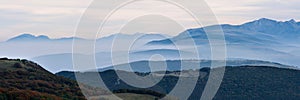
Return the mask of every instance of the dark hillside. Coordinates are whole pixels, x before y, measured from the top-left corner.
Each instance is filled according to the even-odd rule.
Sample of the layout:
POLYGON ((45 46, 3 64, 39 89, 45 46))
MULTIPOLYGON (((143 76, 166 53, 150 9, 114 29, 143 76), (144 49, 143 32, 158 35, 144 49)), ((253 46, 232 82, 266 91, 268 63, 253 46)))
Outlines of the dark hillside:
POLYGON ((0 99, 3 100, 14 100, 18 99, 27 100, 31 99, 34 100, 38 100, 43 99, 50 100, 77 99, 84 99, 84 97, 80 91, 80 90, 77 84, 74 80, 72 80, 58 76, 55 75, 47 71, 37 64, 33 62, 25 60, 21 60, 17 59, 13 60, 4 58, 1 58, 0 61, 0 95, 0 99))
POLYGON ((258 67, 249 66, 246 66, 242 67, 236 67, 238 68, 231 67, 227 67, 226 69, 226 73, 220 88, 215 98, 220 100, 223 99, 246 99, 259 100, 263 99, 276 100, 296 100, 300 98, 300 70, 286 69, 282 68, 270 67, 256 66, 258 67))
MULTIPOLYGON (((282 99, 291 100, 298 100, 300 97, 300 70, 273 67, 265 66, 242 66, 238 67, 226 67, 224 78, 218 91, 213 100, 242 100, 246 99, 253 100, 263 100, 267 99, 274 100, 284 100, 282 99)), ((192 94, 189 99, 194 100, 200 99, 203 90, 206 84, 210 70, 219 70, 218 68, 214 69, 207 68, 203 68, 199 70, 191 70, 181 71, 181 74, 189 74, 187 78, 198 79, 197 84, 192 94), (201 76, 197 78, 193 76, 193 73, 200 73, 201 76)), ((170 71, 158 84, 152 87, 147 89, 153 91, 166 94, 171 91, 176 84, 178 77, 178 71, 170 71)), ((126 84, 124 81, 120 80, 119 81, 117 76, 113 70, 108 70, 110 71, 99 72, 105 82, 108 88, 112 90, 129 89, 133 89, 137 90, 140 88, 135 88, 126 84)), ((71 79, 75 78, 73 72, 61 72, 56 74, 59 75, 64 76, 71 79)), ((79 73, 83 75, 87 75, 94 72, 87 72, 85 73, 79 73)), ((157 75, 153 74, 154 76, 158 78, 160 73, 157 71, 157 75)), ((136 73, 139 75, 145 75, 148 73, 136 73)), ((132 72, 118 71, 125 73, 130 73, 132 72)))

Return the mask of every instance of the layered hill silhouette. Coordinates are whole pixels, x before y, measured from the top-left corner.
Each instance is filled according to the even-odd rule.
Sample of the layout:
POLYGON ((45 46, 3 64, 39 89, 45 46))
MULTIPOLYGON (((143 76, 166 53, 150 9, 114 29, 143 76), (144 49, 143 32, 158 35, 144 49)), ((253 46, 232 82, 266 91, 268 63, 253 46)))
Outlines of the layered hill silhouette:
MULTIPOLYGON (((211 46, 226 46, 226 52, 227 58, 238 58, 260 60, 275 62, 295 66, 300 66, 300 62, 296 59, 300 59, 300 47, 299 43, 300 37, 300 22, 296 22, 295 20, 279 21, 265 18, 261 18, 238 25, 233 25, 227 24, 207 26, 198 28, 188 29, 182 32, 178 32, 178 35, 170 37, 163 34, 148 34, 144 33, 132 34, 113 34, 109 36, 99 38, 95 41, 91 42, 86 42, 92 40, 75 37, 61 38, 55 39, 44 35, 36 36, 26 33, 12 38, 0 43, 1 50, 0 55, 10 57, 16 57, 27 58, 40 64, 46 69, 53 73, 59 72, 61 67, 64 70, 72 70, 72 56, 78 56, 83 57, 90 56, 91 53, 84 54, 82 53, 72 52, 72 45, 73 39, 84 42, 90 43, 94 43, 96 60, 98 67, 108 66, 111 65, 111 53, 114 54, 121 52, 127 52, 129 43, 130 45, 130 62, 141 60, 148 60, 154 54, 159 54, 163 56, 168 60, 192 59, 196 54, 201 59, 211 59, 212 50, 211 46), (224 44, 209 44, 206 29, 213 30, 217 29, 221 26, 225 39, 224 44), (187 42, 187 40, 192 40, 196 43, 187 42), (131 45, 128 41, 136 41, 131 45), (117 49, 111 50, 113 46, 118 48, 117 49), (179 52, 186 53, 179 55, 179 52), (179 51, 178 47, 183 47, 179 51), (188 58, 182 58, 182 55, 188 58)), ((126 57, 126 55, 117 55, 117 58, 122 57, 126 57)))

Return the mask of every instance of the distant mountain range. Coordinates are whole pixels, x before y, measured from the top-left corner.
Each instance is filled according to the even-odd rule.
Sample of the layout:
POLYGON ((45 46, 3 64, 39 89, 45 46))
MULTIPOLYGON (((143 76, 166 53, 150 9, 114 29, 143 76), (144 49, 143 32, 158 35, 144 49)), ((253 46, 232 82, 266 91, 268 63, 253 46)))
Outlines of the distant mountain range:
MULTIPOLYGON (((54 39, 47 37, 49 36, 41 35, 37 36, 27 33, 8 39, 6 42, 25 42, 38 41, 42 42, 49 41, 63 41, 76 39, 83 40, 93 40, 91 39, 85 39, 77 37, 70 37, 58 38, 54 39)), ((138 33, 130 35, 128 34, 123 34, 119 33, 117 34, 113 34, 109 36, 96 39, 98 41, 106 41, 104 40, 110 41, 114 39, 131 39, 136 38, 144 40, 147 39, 162 39, 170 36, 166 35, 156 34, 148 34, 138 33)))
MULTIPOLYGON (((220 25, 224 33, 225 40, 228 58, 239 58, 252 59, 272 61, 297 66, 299 66, 300 64, 296 59, 300 59, 300 24, 294 20, 286 21, 277 21, 269 19, 264 18, 239 25, 232 25, 226 24, 220 25)), ((190 29, 187 30, 174 37, 169 38, 167 39, 151 41, 145 46, 158 47, 171 46, 175 44, 178 46, 183 46, 187 47, 187 45, 194 47, 198 47, 201 57, 209 59, 211 53, 210 51, 211 47, 208 38, 204 29, 208 29, 212 30, 217 29, 218 26, 214 25, 200 28, 190 29), (194 40, 196 45, 187 42, 187 40, 194 40)), ((224 45, 222 44, 211 44, 216 46, 219 45, 224 45)))
POLYGON ((49 37, 48 37, 44 35, 36 36, 29 34, 22 34, 22 35, 12 38, 8 40, 7 41, 7 42, 18 41, 25 41, 40 40, 50 40, 49 37))
MULTIPOLYGON (((263 18, 239 25, 232 25, 226 24, 220 25, 224 33, 226 46, 226 52, 227 58, 240 58, 276 62, 288 65, 296 66, 300 66, 299 58, 300 60, 300 22, 296 22, 295 20, 283 21, 278 21, 265 18, 263 18)), ((190 57, 195 57, 195 55, 199 55, 200 59, 211 59, 211 47, 205 31, 205 29, 210 29, 214 30, 219 25, 213 25, 200 28, 188 29, 186 31, 182 32, 176 36, 172 37, 161 34, 145 34, 141 33, 129 35, 125 34, 117 34, 97 39, 95 45, 96 58, 98 66, 99 67, 109 66, 112 53, 119 57, 127 57, 121 54, 127 53, 128 47, 131 46, 130 51, 130 61, 133 62, 139 60, 148 60, 152 55, 157 54, 164 56, 166 60, 187 59, 190 57), (186 41, 191 40, 195 41, 195 45, 186 41), (199 51, 192 51, 195 47, 199 51), (183 54, 186 58, 181 58, 183 54), (177 49, 181 46, 180 50, 177 49)), ((24 34, 10 39, 5 42, 0 43, 0 49, 1 47, 0 55, 10 57, 19 57, 31 59, 43 65, 45 65, 46 69, 53 69, 52 72, 57 72, 59 68, 70 70, 72 70, 72 39, 78 39, 84 41, 89 41, 91 40, 72 37, 68 38, 52 39, 46 36, 35 36, 28 34, 24 34), (61 58, 66 58, 60 60, 58 64, 50 64, 61 58)), ((85 56, 91 54, 74 54, 85 56)), ((123 61, 118 64, 124 63, 123 61)), ((212 44, 216 46, 218 44, 212 44)), ((194 59, 196 58, 189 58, 194 59)))
MULTIPOLYGON (((272 20, 270 19, 263 18, 261 19, 239 25, 232 25, 226 24, 220 25, 222 29, 224 33, 227 45, 228 44, 251 44, 260 45, 279 44, 280 46, 280 43, 288 41, 299 41, 300 37, 300 22, 295 22, 295 20, 286 21, 284 22, 272 20)), ((213 25, 215 26, 209 26, 201 28, 189 29, 185 31, 174 37, 168 39, 155 41, 152 41, 147 44, 152 45, 167 44, 171 44, 174 42, 184 41, 186 39, 190 38, 194 39, 197 44, 203 44, 208 43, 208 38, 206 35, 205 29, 211 29, 213 30, 218 28, 213 28, 219 26, 219 25, 213 25)))
MULTIPOLYGON (((75 37, 63 38, 52 39, 46 36, 36 36, 28 34, 23 34, 18 36, 17 36, 10 39, 4 42, 0 42, 0 48, 2 48, 0 55, 8 57, 16 57, 27 58, 31 58, 39 56, 54 54, 71 53, 72 53, 72 49, 73 39, 76 39, 80 41, 91 41, 93 40, 79 38, 75 37)), ((116 46, 122 45, 129 42, 127 41, 136 39, 136 41, 134 45, 132 45, 132 48, 136 48, 143 45, 148 42, 154 40, 158 40, 166 38, 164 34, 164 36, 160 34, 143 34, 139 33, 141 34, 126 35, 128 34, 115 34, 110 36, 97 39, 95 44, 95 48, 97 52, 109 52, 112 47, 112 43, 116 46), (115 43, 112 42, 117 42, 115 43)))
POLYGON ((51 39, 47 36, 43 35, 36 36, 29 34, 21 34, 21 35, 14 37, 6 41, 7 42, 39 42, 54 41, 65 41, 70 40, 77 39, 84 40, 81 38, 73 37, 65 38, 51 39))

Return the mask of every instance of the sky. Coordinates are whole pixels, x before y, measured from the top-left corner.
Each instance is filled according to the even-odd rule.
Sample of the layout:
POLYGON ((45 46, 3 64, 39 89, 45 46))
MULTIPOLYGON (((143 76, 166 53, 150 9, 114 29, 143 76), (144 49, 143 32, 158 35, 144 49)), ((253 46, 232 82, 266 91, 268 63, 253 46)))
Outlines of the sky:
MULTIPOLYGON (((52 38, 69 37, 73 36, 78 23, 82 15, 93 0, 0 0, 0 41, 4 41, 12 37, 25 33, 29 33, 35 35, 46 35, 52 38)), ((300 18, 300 0, 239 0, 241 1, 233 0, 205 0, 215 15, 220 24, 240 24, 261 18, 268 18, 283 21, 294 19, 299 22, 300 18)), ((166 5, 162 3, 142 3, 124 7, 117 13, 109 18, 108 24, 104 28, 105 30, 102 36, 106 36, 114 33, 121 24, 121 23, 128 22, 128 18, 135 23, 131 25, 123 27, 132 27, 127 32, 131 34, 135 32, 133 28, 138 27, 133 25, 139 22, 144 22, 150 26, 159 26, 156 30, 164 32, 169 35, 173 36, 178 34, 180 30, 171 30, 179 25, 165 27, 174 21, 168 20, 164 21, 160 20, 169 17, 173 17, 182 22, 187 24, 191 28, 201 26, 195 26, 193 21, 190 16, 188 16, 179 10, 183 10, 170 5, 166 5), (157 20, 146 20, 151 17, 140 18, 141 16, 134 19, 130 18, 136 14, 142 13, 151 7, 151 10, 159 12, 159 14, 166 14, 166 16, 156 16, 157 20)), ((106 10, 105 7, 99 7, 95 13, 106 10)), ((90 31, 89 26, 87 26, 84 32, 89 33, 97 33, 90 31)), ((90 22, 98 18, 95 16, 90 16, 90 22)))

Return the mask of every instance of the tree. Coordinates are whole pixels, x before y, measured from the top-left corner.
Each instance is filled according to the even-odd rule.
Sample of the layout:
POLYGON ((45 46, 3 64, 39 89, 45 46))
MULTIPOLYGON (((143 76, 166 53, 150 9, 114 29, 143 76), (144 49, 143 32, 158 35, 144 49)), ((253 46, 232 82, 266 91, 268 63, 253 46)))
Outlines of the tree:
POLYGON ((16 63, 12 66, 15 68, 22 68, 22 65, 20 63, 16 63))

